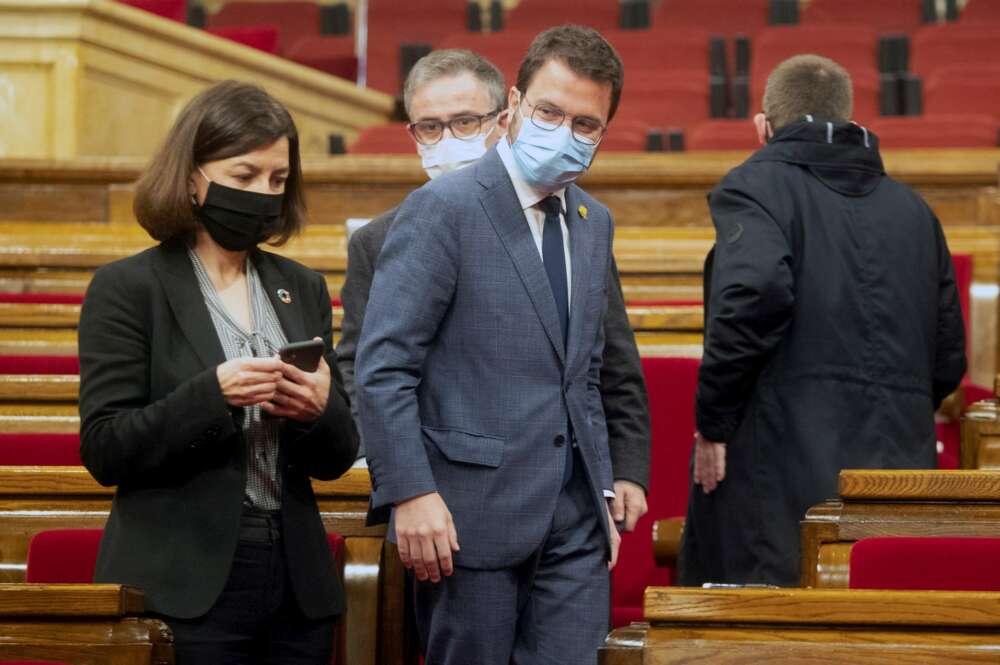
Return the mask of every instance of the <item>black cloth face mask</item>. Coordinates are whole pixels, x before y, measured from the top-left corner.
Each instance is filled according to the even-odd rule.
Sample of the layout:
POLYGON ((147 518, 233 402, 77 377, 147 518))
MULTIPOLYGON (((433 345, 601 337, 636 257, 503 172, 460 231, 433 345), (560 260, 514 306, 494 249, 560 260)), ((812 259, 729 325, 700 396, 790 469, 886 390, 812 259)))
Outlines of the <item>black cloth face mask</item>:
POLYGON ((204 203, 200 206, 195 205, 195 212, 212 239, 223 248, 230 251, 248 251, 272 236, 277 228, 283 205, 283 194, 272 195, 236 189, 217 184, 206 177, 209 183, 204 203))

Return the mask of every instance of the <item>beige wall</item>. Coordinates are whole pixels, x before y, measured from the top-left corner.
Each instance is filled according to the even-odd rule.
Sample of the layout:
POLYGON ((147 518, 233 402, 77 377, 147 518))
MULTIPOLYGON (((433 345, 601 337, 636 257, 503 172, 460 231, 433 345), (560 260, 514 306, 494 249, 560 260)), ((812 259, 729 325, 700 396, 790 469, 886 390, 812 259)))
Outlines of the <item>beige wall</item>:
POLYGON ((298 123, 303 152, 309 156, 326 154, 328 134, 339 133, 350 141, 362 128, 388 120, 393 100, 383 93, 359 90, 354 84, 109 0, 0 0, 0 157, 49 158, 148 156, 159 144, 183 104, 204 87, 220 80, 233 79, 257 82, 287 105, 298 123))

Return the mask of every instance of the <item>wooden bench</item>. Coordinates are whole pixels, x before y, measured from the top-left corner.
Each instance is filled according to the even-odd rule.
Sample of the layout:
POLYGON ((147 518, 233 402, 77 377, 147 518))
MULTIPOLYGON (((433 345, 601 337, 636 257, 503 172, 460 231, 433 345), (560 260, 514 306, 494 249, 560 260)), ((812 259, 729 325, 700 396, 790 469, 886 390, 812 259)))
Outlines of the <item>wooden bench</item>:
POLYGON ((994 395, 992 399, 978 401, 970 405, 962 417, 961 432, 961 467, 967 469, 975 469, 1000 471, 1000 399, 996 396, 1000 388, 1000 374, 994 382, 994 395))
MULTIPOLYGON (((367 527, 365 521, 370 485, 367 469, 353 469, 337 481, 314 481, 313 485, 323 522, 328 530, 342 535, 346 542, 345 584, 348 608, 346 616, 347 661, 353 665, 396 664, 413 662, 414 644, 405 621, 404 572, 393 549, 385 544, 385 526, 367 527)), ((62 528, 104 528, 114 488, 101 487, 83 467, 0 467, 0 583, 23 582, 28 545, 32 536, 39 531, 62 528)))
POLYGON ((159 620, 143 617, 143 594, 137 589, 115 585, 68 585, 0 584, 0 659, 71 662, 75 665, 170 665, 174 664, 173 639, 165 623, 159 620))
POLYGON ((995 664, 1000 647, 1000 593, 794 589, 650 588, 645 592, 644 619, 650 623, 636 623, 612 632, 598 654, 600 665, 678 665, 691 663, 756 664, 764 662, 795 663, 860 663, 886 665, 951 662, 995 664))
POLYGON ((808 511, 801 524, 801 587, 845 588, 848 584, 850 551, 853 543, 864 538, 880 536, 1000 536, 1000 473, 985 471, 868 471, 844 470, 839 477, 839 498, 819 504, 808 511))

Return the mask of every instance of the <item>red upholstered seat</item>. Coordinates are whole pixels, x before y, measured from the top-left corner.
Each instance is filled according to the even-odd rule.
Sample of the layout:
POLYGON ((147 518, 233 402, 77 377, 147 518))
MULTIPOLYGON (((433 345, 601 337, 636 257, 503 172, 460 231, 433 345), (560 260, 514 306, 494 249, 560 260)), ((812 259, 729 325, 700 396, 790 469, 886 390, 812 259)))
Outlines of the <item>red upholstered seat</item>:
POLYGON ((355 48, 354 37, 350 35, 343 36, 305 35, 297 39, 286 51, 285 57, 295 62, 324 72, 328 74, 353 81, 357 79, 358 69, 358 60, 355 54, 355 48))
POLYGON ((768 75, 781 62, 795 55, 804 54, 815 54, 831 58, 843 66, 850 73, 854 87, 854 119, 865 124, 879 115, 880 99, 880 84, 877 68, 877 34, 872 28, 853 26, 783 26, 768 28, 759 32, 753 46, 750 106, 752 110, 759 110, 768 75))
POLYGON ((245 26, 213 27, 205 29, 209 33, 274 55, 278 54, 278 28, 272 25, 262 25, 260 26, 245 26))
POLYGON ((943 114, 909 117, 885 117, 873 119, 866 126, 879 136, 881 149, 908 148, 963 148, 996 147, 1000 123, 990 115, 976 114, 943 114))
POLYGON ((20 355, 0 355, 0 374, 79 374, 79 362, 77 356, 20 355))
POLYGON ((801 22, 805 25, 864 25, 882 32, 907 32, 920 28, 923 20, 922 0, 878 0, 874 3, 870 0, 811 0, 802 11, 801 22))
POLYGON ((24 293, 0 292, 0 303, 17 303, 40 304, 81 304, 84 296, 76 294, 48 293, 24 293))
POLYGON ((82 466, 80 456, 80 439, 78 434, 30 433, 0 433, 0 466, 82 466))
POLYGON ((92 583, 102 533, 103 529, 58 529, 39 532, 31 540, 28 551, 27 560, 26 583, 92 583))
POLYGON ((507 13, 505 23, 507 29, 537 32, 566 23, 575 23, 585 25, 601 31, 616 29, 619 24, 619 2, 612 0, 521 0, 516 7, 507 13))
POLYGON ((147 11, 162 17, 183 23, 186 23, 187 15, 187 5, 186 0, 118 0, 123 4, 147 11))
POLYGON ((387 123, 366 128, 362 131, 349 149, 350 154, 416 154, 415 143, 408 133, 405 123, 387 123))
POLYGON ((768 0, 663 0, 654 16, 653 24, 655 28, 668 27, 695 28, 709 31, 714 34, 753 34, 768 25, 768 0))
POLYGON ((685 138, 686 150, 749 150, 753 151, 761 147, 756 135, 755 127, 750 119, 720 119, 701 122, 691 128, 685 138))
POLYGON ((260 2, 237 0, 225 3, 220 11, 207 17, 207 28, 224 28, 267 25, 276 27, 278 34, 278 52, 283 53, 295 40, 304 35, 318 35, 320 31, 320 4, 310 0, 260 2))
POLYGON ((652 430, 651 473, 648 499, 649 511, 639 522, 634 532, 623 534, 618 563, 612 575, 612 626, 618 627, 641 619, 643 594, 647 586, 670 584, 672 571, 655 566, 652 549, 652 523, 658 519, 685 515, 688 493, 688 465, 694 433, 694 399, 699 361, 695 359, 644 357, 642 365, 648 391, 652 430))
POLYGON ((634 78, 630 78, 623 91, 619 109, 613 122, 642 122, 645 126, 665 130, 673 128, 686 128, 707 118, 709 111, 709 89, 707 73, 687 70, 660 73, 650 72, 637 72, 634 78))
POLYGON ((959 591, 1000 591, 1000 538, 962 538, 944 537, 890 538, 863 538, 851 548, 850 567, 850 587, 862 589, 893 589, 959 591))
POLYGON ((959 23, 964 24, 993 23, 1000 23, 1000 4, 994 0, 968 0, 959 17, 959 23))
POLYGON ((620 121, 616 119, 612 121, 610 129, 601 141, 600 147, 602 151, 644 151, 646 127, 645 123, 634 121, 620 121))
POLYGON ((929 26, 920 29, 913 37, 911 51, 911 69, 918 75, 926 79, 937 69, 941 67, 960 65, 966 66, 972 74, 983 65, 1000 64, 1000 39, 995 25, 960 24, 949 24, 929 26))
POLYGON ((498 67, 503 74, 508 88, 515 85, 518 67, 536 33, 531 31, 520 31, 507 29, 501 32, 485 34, 465 32, 454 33, 449 35, 441 41, 438 47, 442 49, 453 49, 457 48, 468 49, 480 54, 498 67))
POLYGON ((978 114, 991 116, 995 121, 1000 122, 1000 60, 994 63, 975 66, 965 65, 955 65, 934 69, 924 82, 924 110, 927 115, 958 114, 978 114))
POLYGON ((601 33, 615 47, 622 59, 627 78, 626 91, 633 80, 657 75, 668 80, 672 75, 688 78, 701 75, 707 78, 708 73, 710 34, 706 31, 693 28, 656 28, 648 31, 622 30, 611 30, 601 33))

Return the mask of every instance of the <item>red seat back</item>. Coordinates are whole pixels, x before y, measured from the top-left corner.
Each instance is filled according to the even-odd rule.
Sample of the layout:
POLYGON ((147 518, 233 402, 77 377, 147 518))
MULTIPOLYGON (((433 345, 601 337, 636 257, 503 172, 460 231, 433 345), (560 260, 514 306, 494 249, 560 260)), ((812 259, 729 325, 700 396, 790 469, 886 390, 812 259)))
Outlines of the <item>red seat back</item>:
POLYGON ((80 439, 78 434, 30 433, 1 433, 0 438, 0 466, 81 466, 80 449, 80 439))
POLYGON ((699 361, 695 359, 666 357, 643 357, 642 364, 648 393, 652 432, 651 460, 647 515, 640 519, 634 532, 623 534, 618 564, 613 573, 612 591, 613 619, 617 626, 637 618, 636 611, 641 615, 642 599, 646 586, 665 585, 670 582, 671 571, 655 566, 652 549, 652 524, 659 519, 682 516, 686 513, 688 490, 688 464, 693 440, 694 424, 694 399, 699 361))
POLYGON ((991 64, 1000 64, 1000 42, 996 25, 953 24, 922 27, 913 37, 911 51, 911 69, 918 75, 926 79, 935 70, 941 67, 962 65, 967 67, 970 74, 974 74, 977 68, 991 64))
POLYGON ((1000 538, 942 537, 888 537, 860 539, 851 549, 850 566, 850 587, 862 589, 891 589, 969 591, 1000 591, 1000 538))
POLYGON ((878 136, 881 149, 914 148, 969 148, 996 147, 999 123, 989 115, 979 114, 942 114, 921 116, 876 118, 867 123, 867 127, 878 136))
POLYGON ((868 0, 812 0, 803 9, 801 22, 805 25, 863 25, 881 32, 908 32, 919 28, 923 21, 923 9, 921 0, 879 0, 875 2, 868 0))
POLYGON ((1000 62, 972 67, 965 65, 958 65, 936 68, 924 81, 924 110, 927 115, 962 114, 976 114, 987 115, 1000 123, 1000 62))
POLYGON ((729 35, 744 34, 751 35, 767 26, 769 0, 663 0, 654 16, 653 25, 657 28, 668 27, 693 28, 729 35))
POLYGON ((207 17, 207 28, 226 28, 246 26, 274 26, 278 32, 278 49, 281 54, 301 35, 315 35, 320 33, 320 3, 308 0, 257 2, 245 0, 236 0, 225 3, 220 11, 207 17))
POLYGON ((60 529, 38 532, 30 541, 27 558, 26 582, 55 584, 68 583, 92 583, 101 539, 103 533, 103 529, 60 529))
POLYGON ((702 122, 694 126, 686 137, 685 145, 687 150, 747 150, 754 151, 761 147, 756 135, 755 127, 750 119, 722 119, 702 122))
POLYGON ((505 19, 505 28, 512 30, 529 31, 537 33, 551 27, 569 23, 582 24, 602 32, 615 29, 619 26, 619 2, 606 0, 520 0, 516 7, 507 13, 505 19))
POLYGON ((123 4, 137 8, 177 22, 186 23, 187 17, 187 5, 186 0, 118 0, 123 4))
POLYGON ((350 154, 407 154, 416 155, 415 143, 408 132, 404 123, 388 123, 365 128, 350 146, 349 150, 350 154))
POLYGON ((1000 4, 994 0, 968 0, 959 17, 960 24, 996 23, 1000 23, 1000 4))
POLYGON ((275 55, 278 53, 278 43, 279 35, 277 27, 270 25, 260 25, 258 26, 245 26, 215 27, 206 29, 208 33, 275 55))
POLYGON ((500 69, 504 76, 508 89, 516 84, 517 70, 530 44, 536 33, 532 31, 505 30, 501 32, 486 34, 463 32, 450 34, 440 42, 439 49, 469 49, 484 57, 500 69))
POLYGON ((0 355, 0 374, 80 374, 78 356, 21 355, 0 355))

